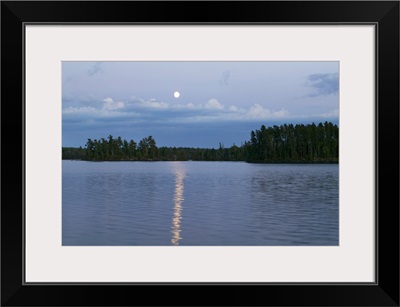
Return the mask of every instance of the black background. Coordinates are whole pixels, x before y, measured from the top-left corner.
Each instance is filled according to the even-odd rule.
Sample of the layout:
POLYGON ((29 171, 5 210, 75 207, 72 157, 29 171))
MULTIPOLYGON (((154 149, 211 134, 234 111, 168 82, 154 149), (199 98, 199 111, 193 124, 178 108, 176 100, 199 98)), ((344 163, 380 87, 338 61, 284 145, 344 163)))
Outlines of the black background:
POLYGON ((2 1, 1 6, 1 305, 7 306, 204 306, 399 306, 399 1, 351 1, 339 2, 317 1, 275 2, 271 1, 243 2, 235 1, 139 2, 128 1, 96 2, 66 1, 42 2, 2 1), (232 24, 241 23, 322 23, 377 23, 377 104, 376 111, 377 197, 377 284, 371 284, 170 284, 76 285, 23 285, 23 235, 24 171, 23 64, 23 22, 72 22, 99 23, 103 22, 124 23, 175 23, 179 24, 196 23, 232 24))

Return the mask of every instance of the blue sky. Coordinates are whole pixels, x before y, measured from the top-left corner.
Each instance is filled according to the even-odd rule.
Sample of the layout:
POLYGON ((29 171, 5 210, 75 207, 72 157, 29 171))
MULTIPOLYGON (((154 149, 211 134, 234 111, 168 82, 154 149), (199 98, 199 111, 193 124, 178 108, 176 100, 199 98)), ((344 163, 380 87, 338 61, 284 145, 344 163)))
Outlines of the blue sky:
POLYGON ((77 147, 85 145, 88 138, 95 139, 105 138, 109 135, 120 136, 124 139, 137 141, 151 134, 159 146, 196 147, 218 148, 220 142, 226 147, 240 145, 249 139, 251 130, 259 129, 262 124, 266 126, 294 123, 292 124, 330 121, 338 125, 339 94, 339 62, 191 62, 62 62, 62 145, 68 147, 77 147), (175 91, 180 93, 178 99, 174 95, 175 91))

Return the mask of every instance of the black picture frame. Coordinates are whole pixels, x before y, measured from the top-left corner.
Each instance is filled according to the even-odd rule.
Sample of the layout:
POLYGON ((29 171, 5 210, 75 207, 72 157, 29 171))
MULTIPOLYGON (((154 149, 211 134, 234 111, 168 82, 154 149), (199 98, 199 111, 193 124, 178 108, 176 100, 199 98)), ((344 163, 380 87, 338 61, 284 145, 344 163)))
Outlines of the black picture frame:
POLYGON ((1 6, 1 305, 6 306, 154 306, 184 305, 189 306, 316 306, 399 306, 399 1, 263 1, 248 2, 232 1, 178 1, 174 2, 136 1, 2 1, 1 6), (376 24, 376 114, 376 243, 376 283, 362 284, 342 283, 330 284, 240 283, 222 284, 216 283, 150 284, 25 284, 23 274, 24 270, 24 214, 24 116, 24 24, 30 22, 43 23, 161 23, 190 24, 216 23, 235 24, 239 23, 316 24, 376 24))

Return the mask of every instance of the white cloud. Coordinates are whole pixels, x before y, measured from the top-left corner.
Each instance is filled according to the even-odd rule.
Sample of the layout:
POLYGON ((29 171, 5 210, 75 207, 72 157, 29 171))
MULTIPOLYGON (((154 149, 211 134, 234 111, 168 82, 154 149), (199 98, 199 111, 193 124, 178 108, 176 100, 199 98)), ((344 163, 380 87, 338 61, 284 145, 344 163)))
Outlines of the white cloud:
POLYGON ((272 118, 285 118, 285 117, 289 118, 290 114, 288 110, 284 109, 284 108, 278 111, 271 111, 259 104, 254 104, 248 109, 239 108, 235 106, 228 107, 230 111, 233 111, 229 114, 225 114, 220 119, 233 120, 264 120, 272 118))
POLYGON ((231 105, 229 108, 230 111, 234 112, 238 112, 240 110, 237 106, 231 105))
POLYGON ((103 110, 115 110, 120 109, 124 107, 124 102, 120 101, 116 102, 114 102, 112 98, 108 97, 104 99, 103 110))
POLYGON ((236 107, 238 106, 231 106, 221 111, 216 112, 212 112, 202 113, 194 115, 194 114, 188 116, 182 117, 170 117, 170 122, 205 122, 228 121, 236 122, 242 121, 263 120, 267 120, 273 118, 290 118, 290 114, 288 110, 284 109, 284 108, 278 111, 271 111, 265 108, 259 104, 255 104, 247 109, 236 107))
POLYGON ((146 107, 154 109, 167 109, 169 108, 169 104, 164 102, 157 101, 156 99, 151 99, 146 101, 142 100, 142 104, 145 108, 146 107))
POLYGON ((206 104, 205 107, 208 109, 213 109, 222 110, 224 107, 225 106, 221 104, 217 99, 213 98, 214 99, 210 99, 206 104))
MULTIPOLYGON (((269 109, 258 103, 251 105, 246 108, 235 105, 224 105, 214 98, 211 99, 204 103, 196 104, 190 102, 186 103, 169 103, 157 100, 153 98, 147 100, 134 97, 126 102, 120 101, 115 101, 110 97, 106 97, 101 103, 96 106, 83 106, 79 107, 71 106, 63 109, 63 114, 70 118, 74 116, 87 119, 92 118, 135 118, 135 120, 142 118, 148 120, 150 119, 155 120, 162 118, 162 121, 175 122, 193 122, 242 121, 265 120, 273 118, 293 118, 285 108, 277 111, 269 109)), ((324 116, 328 117, 335 114, 328 113, 320 116, 324 116)))
POLYGON ((70 105, 70 107, 63 109, 63 113, 66 114, 88 114, 93 113, 99 111, 92 107, 71 107, 70 105))
POLYGON ((134 97, 132 101, 126 105, 127 110, 135 110, 135 108, 143 108, 151 110, 170 111, 168 117, 170 121, 184 121, 191 119, 199 122, 202 118, 206 121, 215 120, 259 120, 268 119, 272 117, 279 118, 289 117, 289 111, 283 108, 283 109, 276 111, 272 111, 264 107, 260 104, 254 104, 248 108, 245 108, 232 105, 226 107, 221 103, 217 99, 213 98, 202 104, 193 104, 192 102, 186 103, 175 103, 171 104, 153 99, 146 100, 134 97), (195 115, 193 114, 181 117, 185 110, 193 112, 194 111, 199 111, 200 113, 195 115), (174 115, 174 111, 178 111, 181 113, 174 115))
POLYGON ((339 109, 335 109, 327 113, 320 114, 319 116, 326 118, 335 117, 339 116, 339 109))
POLYGON ((254 105, 250 107, 249 111, 247 112, 247 116, 251 119, 260 119, 267 118, 269 117, 271 113, 268 109, 264 109, 260 104, 254 104, 254 105))
POLYGON ((201 109, 201 106, 197 105, 194 105, 191 101, 190 103, 184 104, 174 104, 170 105, 170 108, 176 110, 196 110, 201 109))
POLYGON ((67 107, 62 110, 63 116, 70 118, 78 118, 86 120, 92 118, 92 119, 105 118, 133 118, 131 117, 137 118, 141 114, 134 112, 124 112, 117 110, 113 110, 111 111, 107 109, 98 109, 88 106, 83 107, 67 107))
POLYGON ((273 117, 281 118, 289 116, 289 114, 288 110, 287 110, 283 108, 284 109, 279 110, 281 111, 272 112, 271 115, 273 117))

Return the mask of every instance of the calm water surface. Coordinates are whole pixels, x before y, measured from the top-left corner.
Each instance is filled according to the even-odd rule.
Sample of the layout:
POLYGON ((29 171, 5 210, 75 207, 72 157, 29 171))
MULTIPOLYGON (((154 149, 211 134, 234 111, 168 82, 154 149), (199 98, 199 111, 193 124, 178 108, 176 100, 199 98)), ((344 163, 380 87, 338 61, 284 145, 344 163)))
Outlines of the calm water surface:
POLYGON ((107 245, 166 246, 170 245, 247 246, 255 245, 259 246, 338 245, 338 164, 251 164, 243 162, 97 162, 69 161, 63 160, 62 166, 62 245, 107 245))

